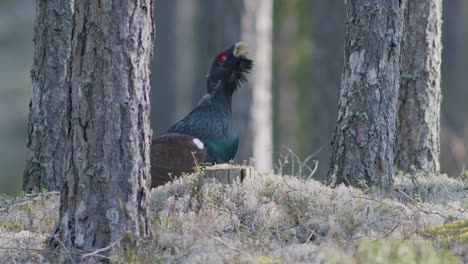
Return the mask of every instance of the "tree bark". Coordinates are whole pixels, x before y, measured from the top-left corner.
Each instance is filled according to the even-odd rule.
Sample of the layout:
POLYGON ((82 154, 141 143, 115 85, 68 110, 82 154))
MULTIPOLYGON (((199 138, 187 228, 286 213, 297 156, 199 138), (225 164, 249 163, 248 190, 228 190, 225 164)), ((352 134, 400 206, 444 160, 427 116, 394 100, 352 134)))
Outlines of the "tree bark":
POLYGON ((74 6, 71 73, 67 91, 70 100, 67 119, 69 127, 64 144, 66 149, 64 168, 65 178, 61 190, 60 217, 58 225, 50 242, 49 249, 63 252, 92 251, 106 246, 124 237, 124 246, 137 245, 137 238, 147 235, 146 199, 149 183, 151 129, 149 123, 150 106, 149 101, 151 59, 154 33, 152 0, 123 0, 105 1, 83 0, 76 1, 74 6))
POLYGON ((430 173, 438 173, 440 169, 440 142, 439 138, 440 128, 440 115, 441 93, 440 83, 441 77, 441 52, 442 48, 441 37, 442 13, 442 0, 408 0, 405 18, 405 25, 403 45, 404 53, 402 60, 402 75, 398 106, 398 118, 396 152, 396 166, 403 171, 410 172, 414 169, 430 173))
POLYGON ((332 186, 342 183, 363 187, 368 186, 376 186, 385 188, 391 185, 394 172, 394 146, 397 111, 397 101, 400 84, 400 62, 402 37, 403 33, 405 1, 397 0, 348 0, 347 5, 345 52, 345 61, 339 106, 338 119, 332 142, 332 153, 329 174, 329 181, 332 186))
POLYGON ((71 43, 73 23, 72 19, 74 11, 73 7, 74 1, 56 0, 36 1, 36 18, 34 42, 34 63, 31 71, 32 83, 32 95, 30 103, 30 109, 28 131, 28 156, 23 181, 23 188, 25 192, 38 191, 42 189, 51 190, 59 190, 63 172, 63 159, 66 150, 64 144, 69 127, 68 120, 68 114, 69 95, 67 89, 70 77, 71 57, 71 43))

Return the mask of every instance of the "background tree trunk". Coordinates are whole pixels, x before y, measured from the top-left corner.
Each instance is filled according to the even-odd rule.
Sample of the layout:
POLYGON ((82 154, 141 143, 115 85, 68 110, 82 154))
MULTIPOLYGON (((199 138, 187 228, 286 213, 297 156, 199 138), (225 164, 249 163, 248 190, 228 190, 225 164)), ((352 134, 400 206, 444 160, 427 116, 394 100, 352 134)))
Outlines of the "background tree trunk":
POLYGON ((23 190, 27 192, 44 189, 51 190, 59 190, 61 182, 63 159, 65 155, 65 139, 69 127, 68 120, 68 114, 69 95, 67 90, 70 76, 71 57, 71 42, 73 22, 73 7, 74 1, 53 0, 49 1, 37 1, 36 13, 34 60, 31 72, 32 82, 32 95, 30 103, 30 109, 28 131, 28 156, 23 181, 23 190))
POLYGON ((253 157, 256 169, 262 172, 272 170, 273 145, 273 137, 272 100, 271 96, 272 92, 271 86, 272 82, 272 35, 273 13, 273 4, 272 0, 261 0, 257 1, 245 1, 246 11, 244 15, 243 35, 248 43, 253 43, 254 48, 252 54, 255 64, 250 81, 252 84, 252 99, 251 114, 253 153, 253 157))
POLYGON ((442 41, 444 45, 442 52, 442 91, 443 95, 442 110, 441 161, 441 171, 453 176, 459 175, 461 171, 465 169, 468 162, 468 124, 468 104, 465 102, 468 97, 468 90, 466 86, 466 70, 468 67, 468 50, 465 45, 468 41, 468 1, 462 0, 453 0, 449 1, 443 1, 443 10, 442 41))
POLYGON ((405 25, 403 45, 404 53, 402 57, 402 75, 398 106, 398 115, 396 145, 396 167, 407 172, 411 172, 412 168, 431 173, 438 173, 440 169, 440 142, 439 138, 440 130, 440 114, 441 92, 440 86, 441 74, 441 52, 442 48, 441 37, 442 13, 442 0, 408 0, 405 18, 405 25))
POLYGON ((379 186, 384 188, 391 184, 394 171, 394 146, 397 111, 397 101, 400 82, 400 61, 403 30, 405 1, 398 0, 349 0, 346 5, 347 9, 345 52, 345 62, 339 106, 338 119, 332 142, 332 154, 329 173, 331 186, 343 183, 355 186, 379 186))
POLYGON ((332 138, 334 126, 337 119, 337 114, 340 89, 340 78, 343 71, 343 67, 344 55, 343 51, 345 34, 345 6, 344 1, 336 0, 314 0, 312 6, 312 39, 313 43, 312 62, 312 68, 310 88, 307 98, 309 98, 308 111, 310 115, 307 123, 309 124, 308 133, 308 153, 314 153, 320 150, 314 158, 319 162, 317 171, 315 177, 321 180, 325 180, 328 169, 328 164, 330 157, 331 149, 330 142, 332 138))
POLYGON ((299 33, 298 32, 299 23, 298 18, 298 1, 280 0, 275 2, 275 10, 274 25, 275 29, 274 36, 274 63, 273 76, 274 80, 273 84, 274 94, 273 100, 274 108, 274 157, 275 161, 281 158, 285 146, 299 155, 304 153, 300 153, 299 146, 300 133, 299 128, 301 122, 300 117, 297 112, 299 87, 296 82, 295 74, 298 70, 298 61, 299 54, 289 52, 292 50, 297 50, 299 33))
MULTIPOLYGON (((308 110, 309 93, 311 86, 311 68, 313 48, 311 32, 312 21, 311 12, 311 1, 307 0, 292 1, 281 0, 275 2, 275 20, 274 63, 273 79, 274 101, 274 161, 277 162, 288 151, 285 147, 293 151, 303 161, 309 154, 309 122, 310 114, 308 110)), ((283 173, 299 176, 296 171, 292 171, 295 166, 291 162, 281 168, 283 173)))
POLYGON ((61 191, 60 216, 59 223, 50 243, 50 249, 66 252, 76 249, 89 251, 104 247, 128 234, 129 242, 137 243, 136 238, 147 235, 146 198, 149 179, 151 130, 149 126, 149 110, 150 71, 154 29, 153 22, 153 0, 122 0, 106 1, 84 0, 75 2, 74 11, 73 36, 71 76, 68 89, 70 104, 68 119, 69 129, 65 143, 66 151, 64 168, 65 178, 61 191))
MULTIPOLYGON (((198 30, 196 23, 197 16, 199 9, 196 1, 190 0, 165 0, 155 2, 156 10, 156 18, 158 23, 157 33, 159 37, 155 44, 154 53, 158 60, 153 61, 152 87, 157 87, 151 91, 152 112, 151 121, 153 132, 155 137, 167 131, 169 127, 189 113, 197 103, 199 99, 195 94, 201 96, 206 89, 205 87, 206 81, 196 78, 196 74, 201 67, 194 67, 197 65, 198 53, 197 45, 194 44, 197 36, 198 30)), ((202 77, 206 77, 207 68, 205 73, 201 73, 202 77)), ((209 67, 210 63, 205 66, 209 67)))
MULTIPOLYGON (((195 79, 197 52, 195 45, 193 43, 197 33, 195 25, 195 15, 199 8, 195 0, 176 0, 176 15, 177 21, 172 25, 175 27, 176 37, 175 46, 177 51, 175 55, 176 67, 174 70, 176 72, 175 81, 175 114, 176 120, 179 120, 186 116, 193 108, 197 104, 198 100, 194 99, 194 93, 198 90, 194 88, 195 79)), ((203 84, 199 86, 203 87, 203 84)))
POLYGON ((177 47, 176 42, 178 33, 176 25, 177 17, 177 2, 180 0, 164 0, 155 2, 155 15, 158 27, 157 28, 158 38, 154 46, 154 56, 159 59, 152 61, 151 86, 156 88, 151 90, 151 123, 153 131, 155 137, 165 132, 171 125, 175 123, 176 117, 176 109, 180 108, 176 103, 177 88, 176 87, 178 78, 184 78, 184 76, 177 74, 177 60, 178 58, 176 49, 177 47))

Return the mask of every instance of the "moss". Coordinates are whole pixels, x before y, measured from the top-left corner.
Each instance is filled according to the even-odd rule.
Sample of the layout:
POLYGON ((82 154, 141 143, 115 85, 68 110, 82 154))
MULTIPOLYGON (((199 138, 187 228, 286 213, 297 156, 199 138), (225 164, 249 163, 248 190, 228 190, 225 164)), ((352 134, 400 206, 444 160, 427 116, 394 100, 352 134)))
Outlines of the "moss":
POLYGON ((359 188, 361 188, 363 190, 368 190, 369 188, 366 180, 362 179, 358 179, 358 182, 357 183, 359 188))
POLYGON ((47 229, 53 229, 54 225, 55 227, 56 219, 52 218, 47 218, 49 219, 45 219, 45 224, 47 229))
POLYGON ((290 224, 297 225, 302 225, 303 220, 304 216, 303 212, 307 212, 308 204, 309 200, 304 197, 298 197, 292 196, 286 193, 285 192, 284 199, 284 203, 285 209, 289 218, 289 220, 290 224))
POLYGON ((468 244, 468 230, 466 230, 461 234, 460 235, 460 242, 463 244, 468 244))
POLYGON ((383 216, 388 216, 394 218, 400 217, 401 215, 401 211, 399 211, 396 207, 386 203, 381 203, 376 206, 376 209, 378 209, 379 214, 383 216))
POLYGON ((28 204, 24 204, 20 206, 19 206, 18 210, 19 208, 19 210, 27 213, 31 213, 31 209, 29 205, 28 204))
POLYGON ((202 203, 201 189, 203 184, 203 177, 205 176, 205 172, 203 170, 201 171, 196 173, 197 177, 191 178, 189 178, 188 182, 188 186, 191 188, 190 197, 189 209, 193 209, 193 201, 197 201, 196 204, 198 206, 197 210, 199 210, 202 203))
POLYGON ((45 207, 45 205, 46 205, 44 200, 35 200, 33 203, 33 205, 41 207, 45 207))
POLYGON ((9 231, 19 231, 24 230, 29 226, 25 223, 24 223, 16 221, 8 221, 4 222, 0 222, 0 228, 9 231))
POLYGON ((205 195, 204 201, 207 202, 211 202, 209 203, 220 201, 223 197, 224 191, 225 193, 225 187, 222 185, 221 184, 214 186, 215 187, 209 189, 205 195))
POLYGON ((345 229, 348 235, 352 235, 356 229, 359 225, 360 224, 355 218, 353 215, 350 215, 346 220, 345 225, 345 229))
POLYGON ((459 220, 445 225, 428 227, 424 229, 423 234, 428 238, 435 239, 439 239, 443 242, 448 243, 453 243, 468 244, 468 220, 459 220))
POLYGON ((262 195, 270 199, 274 198, 274 197, 277 192, 279 188, 279 184, 273 181, 266 181, 264 185, 264 187, 262 191, 262 195))
POLYGON ((430 242, 414 240, 402 240, 382 239, 375 241, 365 241, 361 242, 358 248, 357 258, 359 259, 358 263, 378 263, 382 264, 401 263, 405 264, 416 263, 428 263, 432 264, 445 263, 461 263, 460 258, 448 251, 443 251, 437 252, 430 242))
POLYGON ((275 260, 267 256, 259 256, 256 261, 255 263, 260 264, 280 264, 281 262, 277 260, 275 260))

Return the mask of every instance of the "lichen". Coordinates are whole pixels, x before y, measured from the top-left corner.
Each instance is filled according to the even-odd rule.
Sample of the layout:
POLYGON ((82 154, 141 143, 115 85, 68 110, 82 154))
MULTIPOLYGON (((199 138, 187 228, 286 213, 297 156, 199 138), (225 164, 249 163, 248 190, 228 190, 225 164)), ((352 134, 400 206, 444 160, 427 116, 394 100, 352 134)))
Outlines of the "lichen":
POLYGON ((109 220, 112 225, 114 225, 118 224, 119 220, 119 213, 116 209, 112 208, 110 208, 106 210, 106 216, 108 220, 109 220))
MULTIPOLYGON (((269 174, 256 174, 242 181, 226 186, 196 175, 189 175, 153 190, 149 194, 149 221, 152 237, 141 240, 142 246, 129 251, 114 250, 110 257, 124 263, 169 263, 173 262, 208 263, 326 263, 418 263, 454 263, 467 262, 465 250, 468 238, 468 213, 463 206, 468 202, 462 181, 443 176, 412 175, 400 175, 395 177, 395 187, 400 191, 387 193, 371 188, 365 191, 345 186, 331 188, 316 181, 269 174), (412 193, 420 193, 420 200, 414 199, 412 193)), ((37 196, 9 197, 0 197, 0 246, 9 250, 0 250, 0 263, 8 263, 20 256, 26 261, 45 253, 48 238, 58 218, 59 194, 37 196), (27 248, 38 250, 28 253, 27 248)), ((118 223, 119 215, 116 210, 108 209, 105 214, 111 223, 118 223)))

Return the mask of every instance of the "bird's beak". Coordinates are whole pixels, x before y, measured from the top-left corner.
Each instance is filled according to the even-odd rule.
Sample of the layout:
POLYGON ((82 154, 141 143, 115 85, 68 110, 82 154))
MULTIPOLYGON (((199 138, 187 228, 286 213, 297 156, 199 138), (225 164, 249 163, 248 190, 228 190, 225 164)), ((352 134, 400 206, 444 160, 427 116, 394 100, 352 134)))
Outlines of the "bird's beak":
POLYGON ((246 56, 248 54, 247 47, 246 43, 242 42, 238 42, 234 45, 234 49, 233 52, 234 56, 238 57, 242 56, 246 56))

